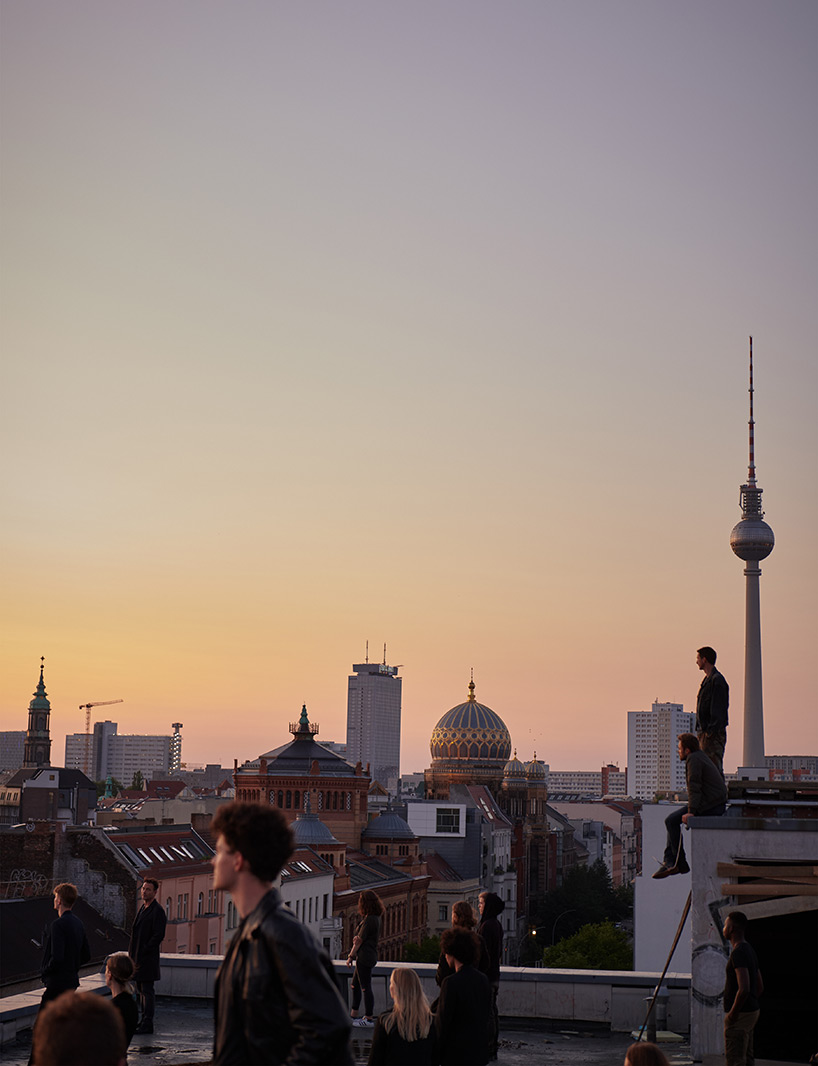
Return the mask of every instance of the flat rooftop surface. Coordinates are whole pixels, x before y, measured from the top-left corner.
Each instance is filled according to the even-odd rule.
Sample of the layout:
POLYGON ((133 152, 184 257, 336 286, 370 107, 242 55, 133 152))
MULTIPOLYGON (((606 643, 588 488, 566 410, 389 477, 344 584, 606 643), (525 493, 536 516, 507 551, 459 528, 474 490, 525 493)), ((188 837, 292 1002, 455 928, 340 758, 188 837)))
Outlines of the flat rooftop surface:
MULTIPOLYGON (((498 1063, 502 1066, 620 1066, 633 1039, 629 1034, 613 1033, 603 1027, 579 1024, 542 1022, 528 1026, 505 1026, 501 1028, 498 1063)), ((211 1002, 157 997, 155 1033, 151 1036, 136 1036, 128 1049, 128 1066, 203 1066, 210 1062, 212 1050, 213 1014, 211 1002)), ((4 1046, 0 1052, 0 1060, 6 1066, 26 1066, 31 1048, 31 1034, 29 1029, 20 1034, 17 1043, 4 1046)), ((689 1042, 683 1041, 661 1044, 672 1066, 692 1066, 689 1042)), ((354 1030, 353 1045, 358 1065, 367 1063, 371 1038, 370 1031, 354 1030)), ((722 1056, 707 1056, 703 1066, 722 1066, 722 1056)), ((755 1066, 788 1066, 774 1060, 757 1060, 755 1066)))
MULTIPOLYGON (((550 1066, 621 1066, 632 1039, 628 1034, 613 1033, 601 1027, 544 1023, 539 1026, 502 1028, 498 1062, 504 1066, 537 1066, 544 1063, 550 1066)), ((155 1032, 152 1036, 135 1036, 128 1051, 129 1066, 195 1066, 209 1063, 212 1051, 213 1015, 211 1002, 157 997, 155 1032)), ((3 1047, 0 1058, 8 1066, 26 1066, 30 1052, 30 1030, 20 1034, 17 1043, 3 1047)), ((689 1066, 692 1062, 687 1042, 664 1045, 672 1066, 689 1066)), ((352 1034, 357 1063, 366 1064, 369 1052, 372 1031, 356 1030, 352 1034)))

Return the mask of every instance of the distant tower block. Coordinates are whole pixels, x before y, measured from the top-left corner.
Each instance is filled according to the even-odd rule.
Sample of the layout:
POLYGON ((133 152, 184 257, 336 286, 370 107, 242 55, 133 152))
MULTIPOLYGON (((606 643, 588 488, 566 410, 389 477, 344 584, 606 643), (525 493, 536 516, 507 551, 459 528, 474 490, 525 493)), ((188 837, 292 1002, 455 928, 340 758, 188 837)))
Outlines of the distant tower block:
POLYGON ((386 662, 386 646, 384 646, 384 660, 381 665, 368 662, 353 665, 354 674, 348 677, 347 742, 346 759, 353 764, 360 760, 364 769, 369 765, 372 781, 377 780, 393 797, 398 794, 400 766, 401 713, 402 680, 398 673, 400 666, 389 666, 386 662))
POLYGON ((180 730, 183 728, 183 723, 177 722, 172 724, 174 732, 171 738, 170 747, 169 771, 172 773, 178 772, 181 767, 181 760, 182 738, 180 730))
POLYGON ((775 541, 772 529, 763 519, 761 503, 762 489, 756 485, 754 454, 753 367, 752 336, 750 339, 749 393, 750 397, 749 438, 749 462, 747 483, 741 486, 740 493, 741 518, 730 534, 730 544, 734 553, 747 564, 744 570, 746 580, 744 710, 743 765, 747 767, 763 767, 765 753, 763 715, 761 639, 760 626, 760 598, 759 581, 761 570, 758 564, 772 552, 775 541))

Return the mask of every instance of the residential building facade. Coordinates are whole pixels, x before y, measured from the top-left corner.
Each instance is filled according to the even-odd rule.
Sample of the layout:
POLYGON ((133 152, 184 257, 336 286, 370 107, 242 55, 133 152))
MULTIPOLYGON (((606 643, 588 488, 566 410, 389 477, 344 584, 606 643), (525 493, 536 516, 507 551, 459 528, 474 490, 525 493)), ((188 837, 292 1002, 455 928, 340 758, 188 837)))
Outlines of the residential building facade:
POLYGON ((679 758, 677 736, 683 733, 695 733, 695 714, 684 711, 682 704, 653 702, 651 711, 628 711, 628 738, 627 793, 630 798, 653 800, 657 793, 665 796, 682 791, 686 786, 684 765, 679 758))

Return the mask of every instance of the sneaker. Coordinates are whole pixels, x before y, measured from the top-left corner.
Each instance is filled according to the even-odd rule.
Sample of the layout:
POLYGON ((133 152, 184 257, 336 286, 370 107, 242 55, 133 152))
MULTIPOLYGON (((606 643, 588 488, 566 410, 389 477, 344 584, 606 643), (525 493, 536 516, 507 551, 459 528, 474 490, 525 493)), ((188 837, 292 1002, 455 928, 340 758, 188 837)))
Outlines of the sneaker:
POLYGON ((374 1021, 366 1017, 362 1017, 353 1019, 353 1027, 374 1028, 374 1021))

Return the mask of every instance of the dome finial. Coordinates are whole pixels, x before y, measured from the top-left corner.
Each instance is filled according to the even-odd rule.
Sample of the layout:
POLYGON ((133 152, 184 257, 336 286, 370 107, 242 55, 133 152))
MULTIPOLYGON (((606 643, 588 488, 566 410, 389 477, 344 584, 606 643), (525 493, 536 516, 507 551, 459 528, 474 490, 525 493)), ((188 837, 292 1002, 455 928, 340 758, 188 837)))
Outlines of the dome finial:
POLYGON ((469 691, 468 702, 475 702, 475 694, 474 672, 472 666, 471 671, 470 682, 468 687, 469 691))

